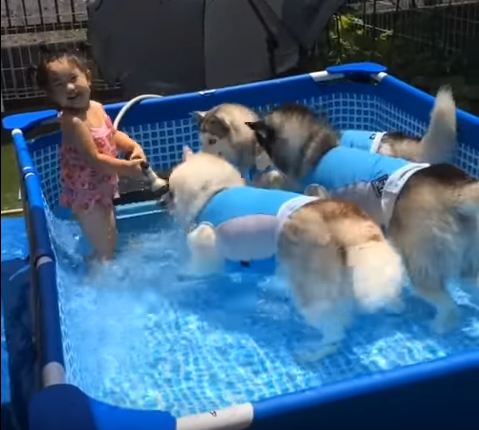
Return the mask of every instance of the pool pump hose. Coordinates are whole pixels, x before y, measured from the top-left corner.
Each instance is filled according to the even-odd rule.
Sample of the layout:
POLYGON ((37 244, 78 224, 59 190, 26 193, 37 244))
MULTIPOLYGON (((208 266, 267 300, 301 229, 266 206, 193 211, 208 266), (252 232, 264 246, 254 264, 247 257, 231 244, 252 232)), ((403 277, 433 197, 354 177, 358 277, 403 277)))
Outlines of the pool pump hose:
MULTIPOLYGON (((152 193, 146 195, 144 190, 135 191, 128 193, 128 196, 121 196, 124 198, 117 199, 123 203, 149 199, 157 199, 162 197, 168 190, 168 185, 167 181, 159 177, 146 161, 141 164, 142 172, 149 182, 152 193)), ((144 94, 135 97, 126 103, 115 118, 113 125, 115 129, 118 129, 120 122, 126 114, 131 108, 142 100, 151 99, 162 98, 162 95, 150 94, 144 94)), ((127 154, 127 158, 129 159, 131 155, 127 154)))

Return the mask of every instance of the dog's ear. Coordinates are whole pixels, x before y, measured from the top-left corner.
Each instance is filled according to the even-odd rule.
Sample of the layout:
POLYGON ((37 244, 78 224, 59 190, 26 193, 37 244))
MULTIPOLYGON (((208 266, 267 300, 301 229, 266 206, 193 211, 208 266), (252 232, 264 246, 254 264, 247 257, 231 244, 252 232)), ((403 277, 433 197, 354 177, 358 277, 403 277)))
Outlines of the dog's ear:
POLYGON ((195 111, 191 113, 192 117, 199 123, 197 124, 201 124, 205 118, 207 114, 207 111, 195 111))
POLYGON ((222 136, 226 135, 230 132, 231 128, 229 121, 225 118, 214 114, 210 116, 210 125, 209 123, 210 132, 216 135, 217 136, 222 136))
POLYGON ((194 153, 191 148, 187 147, 189 146, 184 146, 183 149, 183 161, 187 161, 194 153))

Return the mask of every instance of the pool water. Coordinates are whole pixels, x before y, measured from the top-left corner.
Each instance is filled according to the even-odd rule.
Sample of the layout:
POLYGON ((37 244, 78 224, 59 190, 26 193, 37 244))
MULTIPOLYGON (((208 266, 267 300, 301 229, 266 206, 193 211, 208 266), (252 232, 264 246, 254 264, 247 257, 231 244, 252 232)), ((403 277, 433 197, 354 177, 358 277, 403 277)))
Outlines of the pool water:
POLYGON ((460 353, 479 347, 479 307, 472 303, 468 295, 460 291, 453 291, 462 311, 461 326, 451 334, 441 337, 432 334, 427 326, 434 312, 430 307, 407 292, 406 310, 400 315, 382 313, 372 316, 358 316, 339 353, 318 361, 307 361, 308 353, 321 338, 316 331, 305 324, 294 307, 286 285, 275 277, 241 273, 198 279, 185 278, 186 251, 183 234, 164 221, 161 215, 151 214, 147 216, 119 219, 120 243, 117 259, 101 268, 86 270, 80 257, 83 247, 78 227, 74 222, 50 218, 57 256, 60 303, 68 378, 94 398, 124 407, 167 410, 178 416, 203 412, 243 402, 259 400, 460 353))

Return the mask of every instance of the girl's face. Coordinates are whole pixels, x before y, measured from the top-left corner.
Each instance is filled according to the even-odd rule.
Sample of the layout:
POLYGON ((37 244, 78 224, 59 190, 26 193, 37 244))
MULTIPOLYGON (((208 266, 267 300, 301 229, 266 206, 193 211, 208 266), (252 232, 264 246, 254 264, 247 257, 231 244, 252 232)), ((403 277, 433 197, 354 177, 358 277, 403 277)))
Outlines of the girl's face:
POLYGON ((65 58, 61 58, 48 64, 48 93, 52 100, 64 109, 84 109, 88 108, 90 99, 90 87, 91 83, 89 71, 86 73, 79 69, 77 65, 65 58))

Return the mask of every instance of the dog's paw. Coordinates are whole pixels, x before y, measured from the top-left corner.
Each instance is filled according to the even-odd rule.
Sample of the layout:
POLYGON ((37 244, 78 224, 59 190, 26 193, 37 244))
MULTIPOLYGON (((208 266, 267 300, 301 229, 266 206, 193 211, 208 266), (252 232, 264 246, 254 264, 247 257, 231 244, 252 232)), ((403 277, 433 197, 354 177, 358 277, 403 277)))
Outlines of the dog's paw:
POLYGON ((268 174, 268 184, 269 188, 274 188, 281 189, 284 187, 285 183, 285 179, 283 175, 279 172, 277 171, 273 171, 268 174))
POLYGON ((216 248, 216 233, 213 226, 206 224, 201 224, 189 233, 187 239, 190 249, 199 249, 197 250, 216 248))
POLYGON ((276 170, 272 170, 265 173, 262 173, 256 176, 253 180, 253 185, 256 187, 271 189, 280 189, 284 188, 285 182, 285 178, 280 172, 276 170))
POLYGON ((308 196, 317 197, 321 199, 325 199, 329 198, 329 194, 324 187, 321 186, 317 184, 310 184, 305 188, 304 193, 304 194, 308 196))
POLYGON ((213 227, 208 224, 201 224, 188 234, 187 241, 191 254, 191 258, 187 270, 189 274, 204 275, 218 273, 223 270, 224 260, 218 253, 216 233, 213 227))

